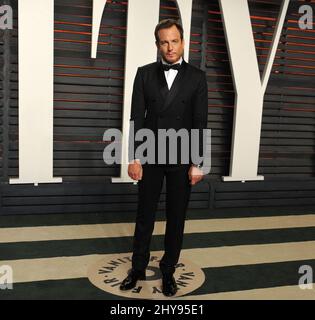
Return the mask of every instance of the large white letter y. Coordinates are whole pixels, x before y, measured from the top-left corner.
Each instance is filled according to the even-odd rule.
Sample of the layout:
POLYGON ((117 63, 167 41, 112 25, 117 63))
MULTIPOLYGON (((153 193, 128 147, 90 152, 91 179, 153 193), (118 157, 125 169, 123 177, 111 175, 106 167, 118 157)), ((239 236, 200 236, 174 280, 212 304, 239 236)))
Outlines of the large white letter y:
POLYGON ((275 56, 286 14, 290 0, 283 0, 280 12, 262 79, 261 80, 260 76, 251 23, 249 9, 247 0, 220 0, 220 4, 224 22, 225 32, 227 40, 231 66, 236 94, 233 129, 232 147, 230 167, 230 176, 222 178, 226 181, 263 180, 263 176, 257 176, 260 139, 263 104, 264 96, 275 56))

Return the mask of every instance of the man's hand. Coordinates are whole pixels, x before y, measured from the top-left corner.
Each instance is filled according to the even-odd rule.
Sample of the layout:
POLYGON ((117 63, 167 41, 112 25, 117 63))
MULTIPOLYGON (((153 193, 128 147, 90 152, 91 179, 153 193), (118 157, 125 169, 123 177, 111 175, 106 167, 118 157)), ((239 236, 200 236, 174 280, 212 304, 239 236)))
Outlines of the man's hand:
POLYGON ((128 166, 128 174, 130 178, 137 181, 142 179, 142 175, 143 171, 141 163, 139 160, 134 160, 130 162, 128 166))
POLYGON ((191 165, 191 166, 188 173, 191 186, 196 184, 203 179, 203 175, 204 175, 202 170, 197 167, 193 165, 191 165))

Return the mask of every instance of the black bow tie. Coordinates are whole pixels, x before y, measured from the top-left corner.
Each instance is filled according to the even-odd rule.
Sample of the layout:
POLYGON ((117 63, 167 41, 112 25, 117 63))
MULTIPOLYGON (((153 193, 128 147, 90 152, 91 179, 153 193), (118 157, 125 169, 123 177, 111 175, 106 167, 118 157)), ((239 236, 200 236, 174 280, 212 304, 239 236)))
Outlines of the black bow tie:
POLYGON ((164 71, 169 71, 170 69, 179 70, 181 68, 181 64, 179 63, 171 65, 166 64, 162 64, 162 67, 164 71))

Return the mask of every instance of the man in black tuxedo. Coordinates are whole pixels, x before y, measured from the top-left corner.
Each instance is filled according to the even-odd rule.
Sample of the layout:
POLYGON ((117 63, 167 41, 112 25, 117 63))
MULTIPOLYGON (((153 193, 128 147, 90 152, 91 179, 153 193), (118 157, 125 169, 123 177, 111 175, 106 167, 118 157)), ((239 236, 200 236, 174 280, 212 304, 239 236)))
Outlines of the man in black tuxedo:
MULTIPOLYGON (((132 266, 131 272, 123 281, 120 287, 121 290, 127 290, 136 286, 137 280, 145 280, 145 270, 149 262, 150 254, 150 243, 155 221, 155 214, 163 183, 164 177, 166 177, 166 231, 164 240, 165 252, 159 264, 162 275, 162 291, 164 295, 171 296, 176 293, 177 287, 173 274, 180 255, 182 244, 184 229, 185 216, 192 186, 201 180, 204 174, 200 167, 201 163, 194 163, 191 157, 185 162, 181 157, 181 145, 174 150, 166 151, 166 161, 161 163, 159 156, 163 153, 158 148, 158 129, 173 129, 178 130, 185 129, 189 132, 193 129, 206 129, 207 125, 208 103, 208 95, 206 74, 183 60, 184 43, 182 26, 176 20, 168 19, 160 22, 157 26, 155 32, 156 44, 161 57, 161 61, 138 68, 134 83, 132 100, 131 117, 134 127, 134 132, 144 128, 152 130, 155 136, 155 163, 144 163, 131 150, 129 157, 128 173, 131 178, 138 181, 139 194, 138 207, 133 247, 132 266), (170 158, 170 152, 175 152, 177 158, 175 164, 170 158)), ((203 151, 202 134, 199 134, 199 153, 203 151)), ((132 138, 128 145, 134 144, 136 149, 140 143, 132 138)))

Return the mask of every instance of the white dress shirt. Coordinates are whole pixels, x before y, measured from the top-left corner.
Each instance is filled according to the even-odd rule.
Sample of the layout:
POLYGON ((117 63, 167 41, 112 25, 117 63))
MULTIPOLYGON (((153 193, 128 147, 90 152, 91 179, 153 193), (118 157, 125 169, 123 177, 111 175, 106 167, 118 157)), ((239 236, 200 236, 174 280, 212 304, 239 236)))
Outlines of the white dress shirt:
MULTIPOLYGON (((168 86, 169 90, 170 90, 175 79, 177 74, 178 74, 178 70, 171 69, 167 71, 164 71, 165 76, 168 86)), ((173 63, 174 64, 180 63, 181 64, 183 60, 182 56, 177 62, 173 63)), ((162 63, 165 64, 169 64, 163 59, 162 58, 162 63)))

